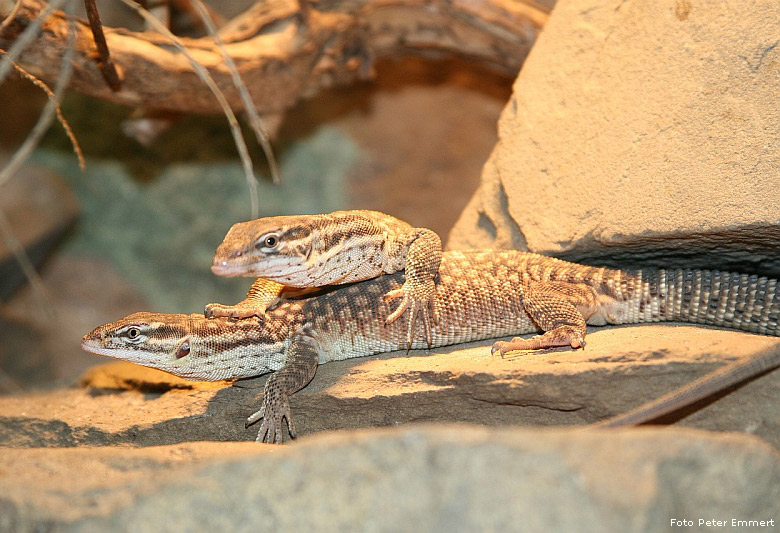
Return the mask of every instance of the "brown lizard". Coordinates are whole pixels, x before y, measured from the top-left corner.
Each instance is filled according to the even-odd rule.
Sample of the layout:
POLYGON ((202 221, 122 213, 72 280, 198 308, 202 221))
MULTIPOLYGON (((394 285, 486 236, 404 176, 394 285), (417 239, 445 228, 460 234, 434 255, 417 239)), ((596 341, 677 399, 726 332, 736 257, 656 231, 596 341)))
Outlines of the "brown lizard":
MULTIPOLYGON (((624 271, 584 266, 517 251, 451 251, 443 254, 435 297, 438 319, 432 327, 432 345, 438 346, 542 330, 544 334, 531 338, 495 342, 493 352, 562 346, 583 347, 587 325, 674 321, 714 325, 774 336, 779 336, 780 297, 777 280, 755 276, 699 270, 654 270, 624 271)), ((405 348, 406 328, 396 322, 385 327, 382 320, 391 310, 381 296, 404 286, 404 274, 396 273, 307 297, 285 301, 258 320, 207 319, 202 315, 167 315, 141 312, 95 329, 83 338, 82 347, 88 351, 156 368, 190 379, 203 380, 237 379, 275 372, 266 382, 261 409, 247 418, 247 426, 262 419, 257 441, 282 442, 282 419, 286 419, 292 437, 296 433, 289 406, 289 397, 309 383, 320 363, 405 348)), ((739 361, 716 373, 715 383, 721 388, 780 365, 780 349, 743 361, 739 361)), ((636 424, 690 403, 707 383, 683 390, 659 409, 651 403, 619 424, 636 424)), ((422 348, 426 343, 416 338, 412 346, 422 348)))
POLYGON ((364 210, 352 210, 320 215, 302 215, 269 217, 236 224, 231 228, 218 248, 213 261, 212 270, 217 275, 230 277, 243 276, 258 277, 250 289, 245 300, 232 306, 213 303, 206 306, 205 316, 238 319, 254 316, 262 317, 280 298, 287 288, 314 288, 361 281, 404 270, 406 275, 404 285, 383 295, 388 300, 401 298, 399 306, 386 317, 385 324, 391 324, 408 310, 407 333, 407 349, 412 345, 416 320, 421 319, 426 341, 432 343, 431 327, 434 320, 434 302, 435 280, 442 254, 441 240, 435 232, 426 228, 415 228, 405 222, 380 212, 364 210))

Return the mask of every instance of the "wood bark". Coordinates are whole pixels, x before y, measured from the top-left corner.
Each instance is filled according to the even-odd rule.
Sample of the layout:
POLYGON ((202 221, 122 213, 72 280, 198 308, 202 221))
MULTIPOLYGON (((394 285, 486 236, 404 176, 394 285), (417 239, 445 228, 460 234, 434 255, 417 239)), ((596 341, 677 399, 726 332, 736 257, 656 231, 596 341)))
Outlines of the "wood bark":
MULTIPOLYGON (((411 53, 431 55, 454 55, 469 58, 514 77, 547 18, 547 7, 532 0, 330 0, 303 4, 296 0, 262 0, 220 29, 220 36, 247 85, 260 114, 280 114, 302 97, 310 96, 325 88, 372 77, 374 59, 411 53)), ((98 54, 87 22, 77 21, 77 54, 71 89, 99 98, 126 105, 190 113, 218 113, 222 111, 212 93, 198 78, 188 61, 162 35, 152 32, 134 32, 120 28, 104 28, 107 44, 121 77, 121 90, 113 92, 103 79, 96 60, 98 54)), ((42 79, 52 82, 59 71, 69 25, 63 13, 55 13, 45 22, 38 38, 21 56, 19 64, 42 79)), ((210 37, 193 39, 181 38, 196 59, 207 68, 235 110, 242 107, 221 55, 210 37)), ((23 3, 9 13, 0 13, 0 49, 7 50, 35 16, 45 7, 45 0, 19 0, 23 3)))

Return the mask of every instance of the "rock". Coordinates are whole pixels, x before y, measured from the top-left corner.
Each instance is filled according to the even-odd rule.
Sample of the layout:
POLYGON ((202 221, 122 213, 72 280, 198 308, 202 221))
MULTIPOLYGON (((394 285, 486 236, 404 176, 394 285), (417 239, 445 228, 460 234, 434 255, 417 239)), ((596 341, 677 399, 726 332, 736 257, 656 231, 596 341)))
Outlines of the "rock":
MULTIPOLYGON (((677 325, 650 325, 638 327, 592 328, 586 350, 568 350, 501 357, 490 355, 489 341, 427 351, 413 351, 407 356, 400 352, 321 364, 312 383, 291 398, 291 407, 299 434, 304 435, 330 430, 393 426, 415 422, 448 422, 506 426, 531 425, 584 425, 617 414, 689 382, 729 361, 778 346, 777 339, 729 331, 677 325)), ((243 428, 246 417, 258 409, 266 377, 239 381, 211 383, 190 382, 158 371, 121 363, 95 368, 82 379, 83 388, 5 397, 0 405, 0 445, 17 447, 114 445, 159 445, 202 440, 253 441, 258 427, 243 428)), ((774 399, 780 396, 780 373, 775 371, 666 420, 701 429, 752 433, 780 449, 780 419, 774 399)))
POLYGON ((490 247, 523 249, 569 259, 626 266, 665 263, 671 266, 706 267, 780 275, 780 201, 780 108, 777 104, 777 89, 780 85, 780 48, 777 31, 780 15, 775 0, 740 3, 676 1, 560 0, 524 66, 499 123, 499 141, 484 169, 480 187, 449 236, 448 248, 490 247))
MULTIPOLYGON (((34 264, 39 264, 75 221, 79 212, 79 205, 74 195, 60 177, 39 167, 26 166, 6 183, 0 186, 0 209, 7 220, 14 235, 34 264)), ((26 279, 15 257, 9 244, 0 231, 0 299, 7 299, 16 288, 26 279)), ((7 159, 0 154, 0 164, 7 159)))
POLYGON ((282 447, 244 443, 194 443, 149 448, 0 449, 3 472, 0 482, 0 530, 101 530, 168 531, 195 530, 376 531, 490 531, 513 530, 578 532, 601 531, 669 531, 671 520, 741 520, 776 521, 778 509, 776 489, 780 484, 780 458, 775 450, 753 437, 731 434, 715 435, 697 431, 652 429, 610 431, 550 429, 492 429, 467 426, 410 426, 401 428, 324 434, 282 447))
POLYGON ((82 378, 81 388, 5 396, 0 405, 0 530, 180 530, 265 528, 291 530, 494 530, 517 529, 561 531, 668 531, 671 519, 777 520, 777 487, 780 483, 780 421, 775 402, 780 393, 780 372, 770 373, 665 420, 684 427, 582 431, 581 426, 625 410, 686 383, 728 361, 779 346, 777 339, 709 328, 666 324, 590 329, 587 350, 565 350, 501 357, 489 355, 489 341, 427 351, 399 352, 322 364, 311 384, 292 397, 291 407, 301 439, 289 446, 268 446, 251 443, 258 428, 244 429, 244 419, 257 409, 266 377, 230 382, 190 382, 161 372, 121 362, 95 367, 82 378), (580 428, 517 427, 574 425, 580 428))

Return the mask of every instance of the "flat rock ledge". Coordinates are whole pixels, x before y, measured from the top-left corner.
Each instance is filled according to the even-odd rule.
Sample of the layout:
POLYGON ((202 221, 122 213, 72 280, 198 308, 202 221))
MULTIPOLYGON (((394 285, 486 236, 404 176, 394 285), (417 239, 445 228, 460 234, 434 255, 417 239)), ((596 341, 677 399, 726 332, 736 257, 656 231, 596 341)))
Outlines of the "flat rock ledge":
POLYGON ((292 398, 291 407, 301 439, 282 446, 255 444, 255 428, 244 429, 244 419, 258 408, 265 377, 230 383, 194 383, 130 364, 114 363, 93 368, 76 388, 2 397, 0 410, 0 531, 59 530, 254 530, 383 531, 430 530, 667 531, 671 520, 780 520, 780 416, 775 403, 780 394, 780 372, 770 372, 666 421, 675 425, 611 430, 582 429, 584 425, 623 411, 696 378, 726 362, 778 346, 778 339, 709 328, 667 324, 591 329, 586 349, 491 357, 489 341, 427 351, 385 354, 322 365, 312 383, 292 398))

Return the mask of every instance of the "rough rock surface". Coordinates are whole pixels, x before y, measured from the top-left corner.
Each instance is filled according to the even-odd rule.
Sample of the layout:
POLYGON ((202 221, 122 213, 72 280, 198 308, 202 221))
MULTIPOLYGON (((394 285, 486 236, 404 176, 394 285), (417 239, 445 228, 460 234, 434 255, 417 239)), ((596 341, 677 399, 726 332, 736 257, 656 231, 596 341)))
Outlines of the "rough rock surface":
POLYGON ((688 430, 592 431, 409 426, 401 428, 317 436, 283 448, 243 443, 198 443, 146 448, 36 449, 0 450, 4 476, 0 477, 0 530, 9 530, 248 531, 470 531, 668 531, 671 519, 777 520, 780 479, 780 455, 757 438, 731 434, 715 435, 688 430))
POLYGON ((583 531, 666 531, 671 518, 778 519, 780 495, 780 418, 775 401, 780 395, 780 372, 769 373, 677 416, 680 427, 615 431, 582 431, 523 426, 587 424, 624 410, 688 382, 730 360, 780 346, 777 339, 722 330, 671 324, 591 329, 586 350, 561 350, 499 358, 489 354, 490 341, 427 351, 388 354, 323 364, 311 384, 292 398, 291 405, 302 440, 289 447, 251 444, 256 428, 244 429, 244 418, 256 410, 266 377, 235 382, 195 383, 124 362, 95 367, 83 377, 81 387, 3 397, 0 408, 0 530, 181 530, 210 528, 312 530, 502 530, 524 524, 528 530, 583 531), (417 427, 409 423, 461 423, 449 428, 417 427), (387 426, 385 430, 318 432, 387 426))
POLYGON ((614 264, 668 262, 672 264, 780 274, 780 202, 780 108, 777 104, 780 65, 780 11, 775 0, 741 2, 582 0, 560 0, 523 68, 499 123, 499 141, 483 171, 481 186, 449 236, 449 248, 488 247, 515 248, 594 262, 609 260, 614 264))
MULTIPOLYGON (((366 428, 418 422, 461 422, 491 425, 584 425, 626 410, 684 384, 726 362, 780 345, 778 339, 723 330, 673 324, 629 327, 591 328, 586 350, 555 350, 544 353, 510 354, 505 359, 490 354, 490 341, 404 354, 400 352, 321 364, 314 381, 292 397, 291 404, 299 434, 305 435, 325 430, 366 428)), ((94 368, 83 377, 81 388, 8 396, 0 403, 0 446, 70 446, 115 444, 156 445, 199 440, 253 440, 257 429, 244 429, 243 421, 258 408, 266 376, 237 382, 193 383, 158 371, 126 363, 114 363, 94 368)), ((780 418, 775 399, 780 397, 780 373, 774 371, 699 407, 679 422, 696 428, 753 433, 780 449, 780 418)))

